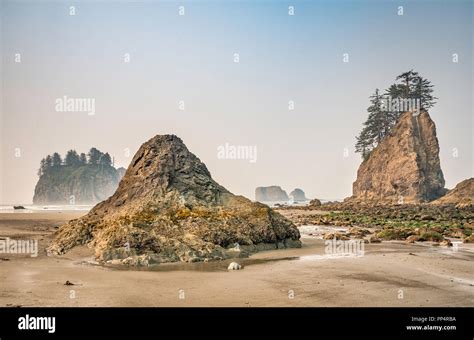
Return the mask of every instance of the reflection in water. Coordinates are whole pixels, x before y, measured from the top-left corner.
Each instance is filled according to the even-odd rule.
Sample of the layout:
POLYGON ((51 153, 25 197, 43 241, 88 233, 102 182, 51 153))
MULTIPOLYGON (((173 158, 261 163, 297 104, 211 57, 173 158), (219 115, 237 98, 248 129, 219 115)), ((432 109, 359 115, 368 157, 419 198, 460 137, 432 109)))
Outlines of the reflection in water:
POLYGON ((243 266, 241 267, 279 261, 299 260, 301 258, 296 256, 294 257, 273 258, 263 259, 254 259, 248 258, 228 259, 220 261, 201 262, 189 263, 183 262, 165 263, 147 267, 140 267, 116 265, 108 265, 105 267, 118 270, 149 271, 163 271, 167 272, 172 271, 191 271, 214 272, 222 271, 223 272, 227 272, 228 265, 232 262, 237 262, 243 266))

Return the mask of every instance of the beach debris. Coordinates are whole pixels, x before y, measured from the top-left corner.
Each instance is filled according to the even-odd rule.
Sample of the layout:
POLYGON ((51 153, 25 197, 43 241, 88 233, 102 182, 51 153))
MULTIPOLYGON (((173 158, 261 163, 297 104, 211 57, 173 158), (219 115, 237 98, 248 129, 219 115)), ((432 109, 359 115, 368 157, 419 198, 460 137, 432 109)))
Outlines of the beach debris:
POLYGON ((66 283, 65 281, 64 285, 69 286, 76 285, 68 280, 66 280, 66 283))
POLYGON ((20 210, 27 209, 23 206, 19 205, 17 206, 13 206, 13 209, 16 210, 20 210))
POLYGON ((233 263, 230 263, 227 269, 230 270, 238 270, 242 269, 242 266, 236 262, 231 262, 233 263))

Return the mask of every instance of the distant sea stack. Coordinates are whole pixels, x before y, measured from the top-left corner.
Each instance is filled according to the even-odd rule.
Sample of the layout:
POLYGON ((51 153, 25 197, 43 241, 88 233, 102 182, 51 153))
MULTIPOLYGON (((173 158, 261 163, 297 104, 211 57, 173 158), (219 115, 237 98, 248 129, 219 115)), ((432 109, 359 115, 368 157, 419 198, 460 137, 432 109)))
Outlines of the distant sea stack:
POLYGON ((279 186, 269 186, 267 187, 257 187, 255 191, 255 197, 256 201, 261 202, 287 201, 289 200, 289 198, 286 192, 279 186))
POLYGON ((85 154, 78 155, 74 150, 70 150, 63 161, 60 156, 56 153, 43 159, 41 165, 39 172, 40 177, 36 185, 33 200, 33 204, 45 205, 50 204, 68 205, 71 204, 94 204, 103 200, 109 197, 115 192, 122 177, 125 169, 121 168, 117 169, 112 166, 110 156, 102 153, 93 147, 91 157, 88 160, 85 154))
POLYGON ((431 201, 437 199, 446 192, 444 188, 445 182, 440 165, 439 154, 439 148, 435 125, 427 112, 423 111, 418 116, 409 112, 403 113, 389 135, 385 137, 363 162, 358 169, 357 178, 353 185, 353 195, 350 200, 383 202, 384 203, 415 203, 431 201))
POLYGON ((206 166, 194 154, 190 152, 180 138, 174 135, 158 135, 143 144, 135 155, 116 191, 109 199, 97 205, 84 217, 71 221, 60 228, 48 249, 50 253, 61 254, 78 245, 87 244, 94 248, 97 260, 123 264, 146 265, 157 263, 180 261, 191 262, 223 259, 241 251, 252 252, 259 250, 301 246, 299 231, 293 223, 264 204, 252 202, 241 196, 236 196, 213 180, 206 166))
POLYGON ((457 184, 453 189, 448 191, 446 195, 432 202, 434 204, 442 204, 440 205, 452 204, 461 207, 474 206, 474 178, 469 178, 457 184))
POLYGON ((290 198, 291 196, 295 202, 297 202, 306 201, 307 199, 303 190, 298 188, 296 188, 289 194, 290 198))

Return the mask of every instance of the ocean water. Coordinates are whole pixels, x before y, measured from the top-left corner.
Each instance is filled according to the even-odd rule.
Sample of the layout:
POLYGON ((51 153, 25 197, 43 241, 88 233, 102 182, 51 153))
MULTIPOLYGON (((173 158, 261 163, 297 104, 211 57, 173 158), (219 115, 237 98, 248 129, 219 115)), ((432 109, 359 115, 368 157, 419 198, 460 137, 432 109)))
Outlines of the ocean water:
POLYGON ((309 203, 309 199, 308 201, 300 201, 296 202, 288 201, 262 201, 261 203, 265 204, 271 207, 275 207, 276 205, 291 206, 304 206, 308 204, 309 203))
POLYGON ((16 206, 22 206, 26 209, 14 209, 13 205, 0 205, 0 213, 26 213, 39 212, 62 211, 89 211, 95 205, 42 205, 20 204, 16 204, 16 206))
MULTIPOLYGON (((271 207, 275 207, 277 204, 285 206, 305 206, 309 204, 310 202, 310 200, 303 201, 299 201, 295 202, 290 200, 288 201, 266 201, 260 202, 267 205, 271 207)), ((329 202, 329 200, 321 199, 320 198, 321 203, 325 203, 329 202)), ((341 200, 332 200, 335 201, 343 201, 341 200)))

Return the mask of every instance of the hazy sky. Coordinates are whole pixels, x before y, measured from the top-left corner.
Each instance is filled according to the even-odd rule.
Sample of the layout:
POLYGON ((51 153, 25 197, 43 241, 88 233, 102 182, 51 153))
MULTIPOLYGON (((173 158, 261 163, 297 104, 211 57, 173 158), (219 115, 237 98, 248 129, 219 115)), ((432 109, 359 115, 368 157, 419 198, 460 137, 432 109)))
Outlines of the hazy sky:
POLYGON ((31 203, 40 159, 56 151, 64 155, 69 148, 85 153, 92 146, 112 154, 120 166, 127 166, 140 144, 157 134, 177 134, 208 167, 215 179, 234 193, 253 198, 256 186, 279 185, 289 192, 299 186, 310 197, 330 199, 349 197, 361 158, 354 151, 355 137, 367 115, 368 98, 376 88, 386 89, 399 74, 412 68, 433 82, 439 101, 430 113, 436 124, 441 150, 441 164, 449 189, 463 179, 473 176, 473 1, 438 1, 164 1, 75 1, 1 1, 1 129, 0 204, 31 203), (223 144, 257 146, 257 161, 218 159, 216 148, 223 144), (57 112, 55 100, 64 96, 95 99, 95 116, 83 112, 57 112), (288 15, 288 5, 294 6, 294 16, 288 15), (349 53, 349 63, 343 63, 343 53, 349 53), (289 100, 294 101, 294 110, 287 109, 289 100), (458 63, 452 62, 454 52, 460 57, 458 63), (179 6, 184 6, 185 16, 179 15, 179 6), (239 63, 234 62, 234 53, 239 53, 239 63), (75 6, 75 15, 70 15, 70 6, 75 6), (398 6, 403 6, 403 15, 398 15, 398 6), (185 110, 180 110, 179 101, 184 101, 185 110), (126 53, 131 61, 125 62, 126 53))

